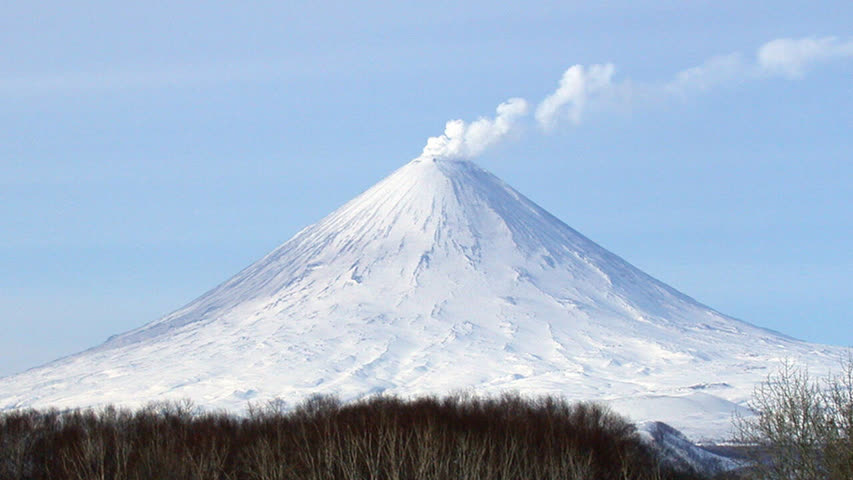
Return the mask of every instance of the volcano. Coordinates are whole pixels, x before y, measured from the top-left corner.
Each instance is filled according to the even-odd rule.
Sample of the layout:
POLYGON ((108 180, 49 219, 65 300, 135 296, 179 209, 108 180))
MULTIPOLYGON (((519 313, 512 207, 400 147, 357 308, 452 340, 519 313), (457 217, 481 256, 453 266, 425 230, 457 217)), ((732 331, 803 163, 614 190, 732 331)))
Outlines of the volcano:
POLYGON ((238 410, 250 403, 278 397, 293 402, 312 394, 334 394, 346 400, 379 393, 404 395, 441 394, 463 391, 490 394, 508 391, 607 401, 636 420, 663 420, 695 438, 725 438, 732 411, 741 408, 754 386, 784 358, 798 358, 819 369, 836 362, 841 349, 806 343, 723 315, 655 279, 581 235, 487 171, 468 161, 416 159, 223 283, 177 311, 81 353, 0 380, 0 408, 97 406, 109 403, 134 406, 154 400, 189 398, 202 406, 238 410))

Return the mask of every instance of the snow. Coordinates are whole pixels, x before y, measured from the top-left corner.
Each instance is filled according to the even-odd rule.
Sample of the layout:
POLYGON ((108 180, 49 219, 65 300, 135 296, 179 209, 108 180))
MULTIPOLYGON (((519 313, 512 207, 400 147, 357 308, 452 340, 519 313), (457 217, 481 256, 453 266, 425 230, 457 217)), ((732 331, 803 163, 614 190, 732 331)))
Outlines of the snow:
POLYGON ((725 399, 719 394, 723 393, 688 392, 674 395, 649 394, 615 399, 607 403, 615 410, 638 422, 646 422, 652 419, 669 424, 679 425, 679 431, 696 442, 710 442, 722 439, 732 438, 733 434, 731 421, 734 412, 746 417, 752 413, 749 409, 725 399))
POLYGON ((650 421, 639 425, 638 430, 642 439, 652 446, 664 461, 679 470, 692 470, 703 473, 710 477, 723 472, 732 470, 745 466, 745 461, 737 460, 716 454, 692 443, 683 433, 662 422, 650 421))
POLYGON ((179 310, 135 330, 111 338, 102 345, 0 381, 0 408, 97 406, 112 403, 135 406, 152 400, 189 397, 206 407, 243 410, 248 402, 280 397, 292 402, 314 393, 336 394, 345 400, 382 392, 401 395, 440 394, 464 390, 493 395, 505 391, 605 400, 636 420, 663 420, 696 439, 726 439, 732 411, 743 406, 756 382, 761 380, 784 358, 800 360, 819 373, 836 364, 841 348, 805 343, 725 316, 654 279, 589 240, 480 167, 466 161, 419 159, 411 162, 241 272, 179 310))

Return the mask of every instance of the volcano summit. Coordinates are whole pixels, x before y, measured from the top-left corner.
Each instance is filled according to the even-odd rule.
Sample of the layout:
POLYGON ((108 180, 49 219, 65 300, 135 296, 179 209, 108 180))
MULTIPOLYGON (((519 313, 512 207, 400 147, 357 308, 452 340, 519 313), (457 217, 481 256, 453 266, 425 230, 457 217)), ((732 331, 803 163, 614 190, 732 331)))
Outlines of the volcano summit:
POLYGON ((698 439, 726 437, 731 414, 781 357, 799 358, 819 369, 835 363, 841 349, 802 342, 722 315, 644 273, 589 240, 480 167, 466 161, 419 159, 411 162, 224 283, 179 310, 135 330, 111 338, 102 345, 0 381, 0 408, 89 406, 111 403, 134 406, 153 400, 189 397, 203 406, 242 409, 248 401, 279 397, 293 401, 314 393, 334 393, 346 400, 381 392, 405 395, 469 390, 484 393, 511 392, 564 395, 574 399, 606 400, 637 420, 664 420, 698 439))

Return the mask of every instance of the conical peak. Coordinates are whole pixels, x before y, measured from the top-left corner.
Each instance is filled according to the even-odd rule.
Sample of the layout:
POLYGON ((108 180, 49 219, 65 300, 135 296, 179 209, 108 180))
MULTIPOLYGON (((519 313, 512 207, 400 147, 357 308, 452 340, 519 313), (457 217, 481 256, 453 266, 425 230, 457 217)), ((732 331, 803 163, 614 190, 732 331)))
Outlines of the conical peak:
POLYGON ((580 234, 486 170, 467 160, 420 159, 407 163, 357 197, 301 232, 265 257, 178 312, 109 342, 108 347, 124 345, 172 331, 188 324, 267 303, 298 307, 322 296, 335 304, 359 309, 384 297, 414 302, 422 313, 459 295, 461 285, 478 285, 501 297, 513 297, 528 287, 561 305, 585 305, 589 311, 631 309, 657 315, 676 303, 681 310, 702 311, 706 309, 643 273, 580 234), (349 298, 354 291, 362 292, 365 297, 349 298))
POLYGON ((412 176, 430 178, 432 175, 439 174, 446 177, 453 177, 463 175, 467 172, 475 171, 486 172, 469 160, 460 159, 438 158, 417 158, 402 167, 398 172, 404 172, 408 176, 412 176))
MULTIPOLYGON (((246 402, 279 396, 297 399, 313 393, 335 393, 348 400, 372 392, 408 395, 474 389, 491 394, 510 389, 534 393, 558 390, 582 398, 652 398, 694 391, 697 376, 722 387, 702 391, 729 395, 732 371, 747 379, 774 358, 800 354, 815 358, 815 349, 722 316, 648 276, 579 234, 493 175, 467 160, 419 159, 409 163, 221 285, 168 316, 110 340, 102 346, 15 377, 0 380, 0 408, 50 405, 63 407, 195 397, 212 407, 242 408, 246 402)), ((701 398, 700 415, 713 402, 701 398)))
MULTIPOLYGON (((347 245, 359 251, 368 250, 367 244, 396 247, 415 236, 423 237, 420 242, 430 248, 445 246, 465 248, 485 247, 499 238, 506 238, 521 255, 545 255, 553 259, 564 259, 573 252, 584 251, 598 256, 607 255, 599 247, 566 225, 494 175, 470 161, 457 159, 429 159, 419 158, 406 164, 305 232, 314 241, 323 238, 347 239, 347 245)), ((324 245, 335 245, 324 241, 324 245)))
POLYGON ((412 160, 317 224, 318 228, 329 223, 337 229, 336 234, 346 234, 353 229, 366 233, 370 230, 388 231, 395 223, 403 222, 412 226, 424 221, 436 222, 440 219, 454 218, 458 221, 463 221, 471 206, 488 204, 489 191, 508 189, 500 180, 474 164, 466 160, 422 159, 412 160))
POLYGON ((414 164, 430 164, 435 165, 458 164, 463 164, 474 165, 474 163, 469 160, 461 158, 453 157, 435 157, 429 158, 419 157, 409 162, 409 163, 414 164))
POLYGON ((457 196, 466 191, 470 193, 498 190, 503 191, 508 190, 514 192, 512 196, 517 198, 517 193, 499 178, 469 160, 454 158, 419 158, 409 162, 384 180, 378 183, 374 188, 389 184, 402 183, 427 187, 427 190, 420 189, 407 193, 416 193, 431 197, 447 194, 457 196))
POLYGON ((384 205, 395 210, 406 210, 417 205, 425 207, 440 204, 457 203, 464 200, 459 196, 482 196, 482 192, 497 189, 502 190, 508 187, 491 174, 467 160, 431 159, 418 158, 406 164, 356 198, 340 210, 352 210, 352 206, 359 210, 366 209, 372 212, 384 205))

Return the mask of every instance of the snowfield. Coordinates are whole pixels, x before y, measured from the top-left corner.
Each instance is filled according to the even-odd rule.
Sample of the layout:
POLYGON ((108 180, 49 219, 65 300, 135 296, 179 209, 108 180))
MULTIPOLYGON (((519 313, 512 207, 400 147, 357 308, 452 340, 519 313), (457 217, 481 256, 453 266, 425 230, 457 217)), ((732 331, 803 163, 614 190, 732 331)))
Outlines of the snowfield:
POLYGON ((817 375, 837 364, 842 348, 805 343, 723 315, 660 282, 592 242, 483 169, 467 161, 414 160, 216 288, 177 311, 84 352, 0 380, 0 409, 27 407, 66 407, 120 404, 134 407, 153 400, 190 398, 207 407, 242 411, 248 402, 280 397, 292 402, 314 393, 335 394, 346 400, 378 393, 413 395, 468 391, 491 394, 512 390, 528 394, 555 394, 582 400, 604 400, 636 421, 662 420, 696 440, 727 439, 733 410, 743 409, 755 383, 763 379, 785 357, 806 363, 817 375))

